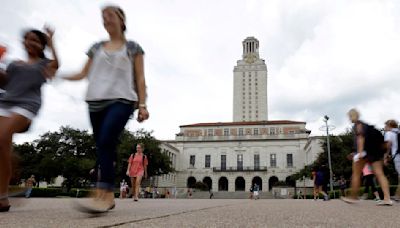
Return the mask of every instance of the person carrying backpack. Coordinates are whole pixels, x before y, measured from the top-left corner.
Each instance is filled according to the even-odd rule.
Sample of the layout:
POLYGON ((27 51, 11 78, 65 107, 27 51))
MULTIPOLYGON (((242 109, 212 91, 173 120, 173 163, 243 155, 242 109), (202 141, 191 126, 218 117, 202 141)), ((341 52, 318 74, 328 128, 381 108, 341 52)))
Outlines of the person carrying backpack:
POLYGON ((385 122, 385 135, 384 139, 387 144, 387 150, 385 156, 385 164, 386 164, 391 160, 393 161, 396 171, 398 174, 398 184, 396 192, 394 198, 394 200, 399 201, 400 199, 400 161, 399 146, 398 148, 399 142, 399 132, 398 125, 397 121, 393 120, 389 120, 385 122))
POLYGON ((139 143, 140 144, 137 144, 135 153, 131 154, 128 161, 128 167, 126 173, 131 179, 132 193, 132 195, 134 199, 134 201, 138 201, 138 197, 142 178, 147 178, 147 170, 148 160, 146 156, 143 152, 144 147, 143 144, 139 143))
POLYGON ((371 163, 372 166, 377 179, 380 185, 384 195, 384 199, 376 204, 382 206, 392 206, 393 202, 390 200, 389 183, 383 171, 384 143, 383 135, 374 127, 363 122, 359 119, 360 115, 356 109, 352 109, 348 112, 349 120, 353 123, 355 151, 352 155, 353 164, 352 169, 351 192, 350 197, 341 197, 342 200, 347 203, 353 203, 358 202, 358 197, 360 186, 362 169, 367 162, 371 163))

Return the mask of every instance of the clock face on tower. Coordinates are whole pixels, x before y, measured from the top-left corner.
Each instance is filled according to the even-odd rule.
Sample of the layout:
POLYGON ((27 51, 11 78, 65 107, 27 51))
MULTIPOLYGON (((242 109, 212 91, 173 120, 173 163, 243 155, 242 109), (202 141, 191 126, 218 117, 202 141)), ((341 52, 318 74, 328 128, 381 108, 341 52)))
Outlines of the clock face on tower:
POLYGON ((254 63, 256 59, 256 56, 252 54, 249 54, 245 57, 244 61, 245 59, 246 63, 254 63))

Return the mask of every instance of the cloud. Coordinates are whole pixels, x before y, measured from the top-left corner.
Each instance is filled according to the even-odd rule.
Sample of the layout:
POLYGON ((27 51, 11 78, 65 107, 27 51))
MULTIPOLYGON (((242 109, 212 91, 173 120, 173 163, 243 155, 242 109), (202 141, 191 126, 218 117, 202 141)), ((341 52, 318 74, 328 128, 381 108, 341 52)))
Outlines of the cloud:
MULTIPOLYGON (((260 40, 260 56, 266 60, 268 71, 269 118, 306 121, 314 136, 324 134, 318 128, 323 125, 322 116, 330 115, 330 124, 337 126, 333 133, 340 133, 350 125, 345 114, 350 107, 358 107, 364 119, 381 127, 386 119, 398 116, 400 109, 395 105, 400 95, 397 88, 399 71, 400 5, 395 1, 318 1, 314 0, 292 1, 263 1, 259 0, 245 1, 189 1, 171 0, 167 1, 112 1, 124 9, 127 15, 127 38, 137 40, 145 50, 145 71, 149 94, 148 101, 151 119, 143 124, 139 124, 133 120, 128 123, 128 128, 132 130, 143 127, 154 132, 156 137, 162 139, 173 139, 180 125, 201 122, 232 122, 233 98, 233 67, 242 54, 241 42, 248 36, 254 36, 260 40)), ((5 42, 11 47, 8 58, 23 58, 24 54, 20 42, 20 31, 27 26, 40 27, 47 22, 56 27, 56 42, 62 65, 59 71, 60 75, 80 71, 87 58, 85 53, 93 42, 108 38, 102 26, 100 10, 107 1, 26 1, 18 0, 7 2, 0 10, 0 42, 5 42)), ((43 106, 29 133, 15 137, 18 142, 30 140, 49 130, 57 130, 62 124, 84 129, 90 129, 85 100, 86 82, 63 82, 46 85, 43 89, 43 106)))

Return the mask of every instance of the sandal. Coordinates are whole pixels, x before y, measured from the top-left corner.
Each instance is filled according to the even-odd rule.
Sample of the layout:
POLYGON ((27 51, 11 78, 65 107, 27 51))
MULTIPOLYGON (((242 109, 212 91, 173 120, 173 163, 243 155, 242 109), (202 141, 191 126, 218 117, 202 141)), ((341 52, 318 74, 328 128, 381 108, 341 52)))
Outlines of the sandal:
POLYGON ((341 197, 340 199, 345 202, 350 204, 354 204, 360 201, 358 200, 346 197, 341 197))
POLYGON ((390 201, 383 201, 383 200, 379 202, 375 205, 380 206, 392 206, 393 205, 393 201, 389 200, 390 201))

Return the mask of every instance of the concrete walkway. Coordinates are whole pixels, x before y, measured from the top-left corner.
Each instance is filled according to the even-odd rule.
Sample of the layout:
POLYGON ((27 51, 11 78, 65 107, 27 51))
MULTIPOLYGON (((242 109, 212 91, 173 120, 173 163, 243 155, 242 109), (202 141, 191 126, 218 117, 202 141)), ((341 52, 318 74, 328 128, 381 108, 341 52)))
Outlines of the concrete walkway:
POLYGON ((364 227, 400 227, 400 204, 395 204, 391 207, 379 207, 372 201, 363 201, 355 205, 350 205, 338 200, 333 200, 325 202, 321 201, 305 200, 265 200, 203 199, 144 199, 134 203, 131 199, 122 200, 118 199, 116 208, 103 216, 90 216, 74 210, 72 206, 74 200, 82 201, 86 199, 54 198, 32 198, 30 199, 18 199, 11 211, 7 213, 0 213, 0 227, 100 227, 234 227, 364 227))

